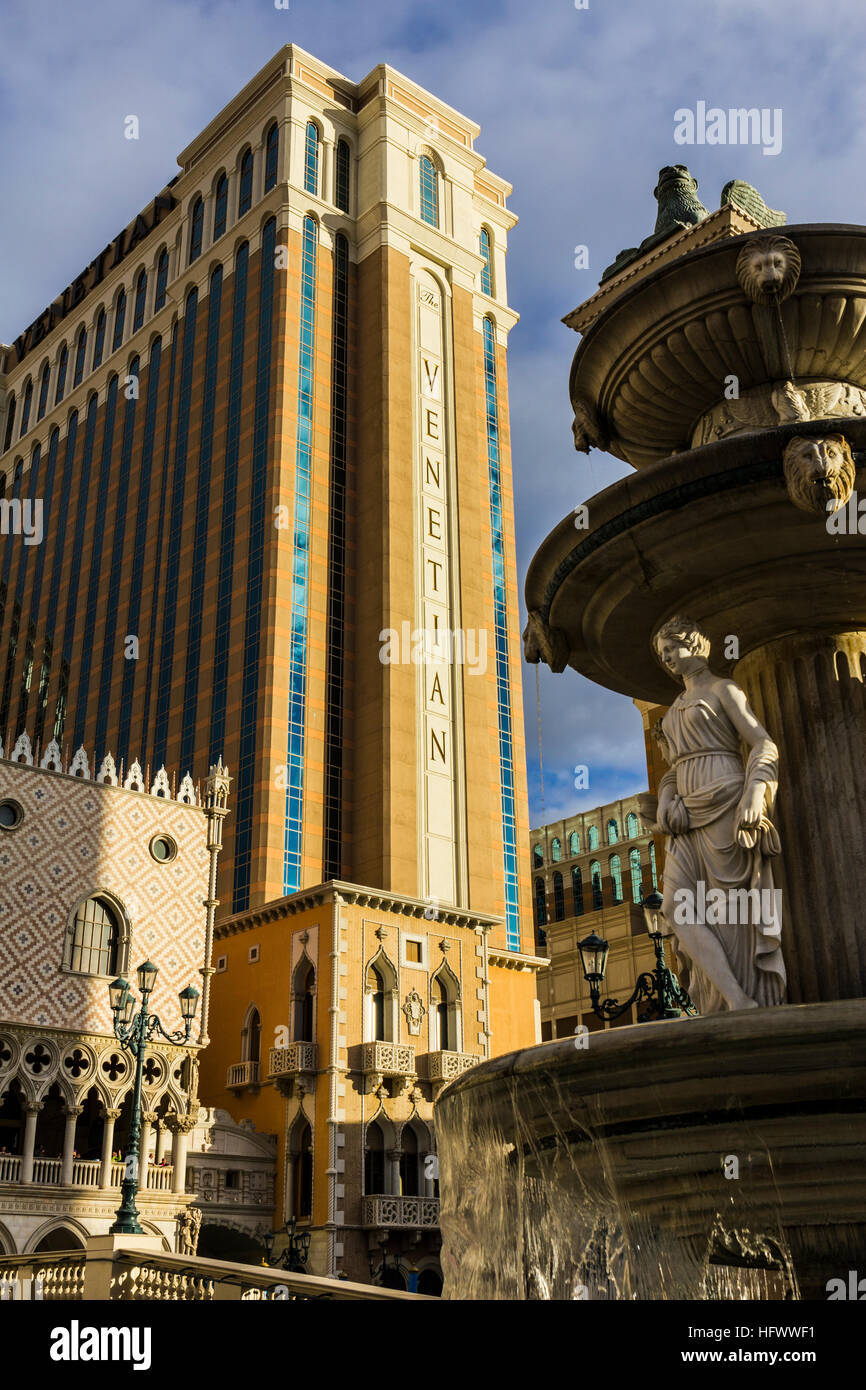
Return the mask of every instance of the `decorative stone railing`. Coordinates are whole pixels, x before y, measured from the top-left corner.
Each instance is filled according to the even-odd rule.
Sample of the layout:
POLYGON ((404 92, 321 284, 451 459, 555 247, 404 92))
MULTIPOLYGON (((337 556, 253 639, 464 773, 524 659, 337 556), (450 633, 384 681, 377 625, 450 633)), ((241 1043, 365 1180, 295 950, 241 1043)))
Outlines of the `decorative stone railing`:
POLYGON ((315 1300, 416 1300, 424 1296, 346 1281, 266 1269, 255 1266, 135 1248, 119 1244, 113 1247, 110 1238, 102 1237, 89 1240, 87 1251, 0 1257, 0 1299, 47 1300, 189 1301, 254 1300, 310 1301, 315 1300))
POLYGON ((101 1164, 99 1160, 74 1160, 72 1171, 72 1185, 95 1188, 100 1187, 100 1178, 101 1164))
POLYGON ((439 1198, 381 1195, 364 1197, 362 1205, 362 1226, 377 1228, 434 1228, 438 1226, 440 1205, 439 1198))
MULTIPOLYGON (((73 1160, 70 1186, 97 1191, 101 1190, 101 1162, 97 1159, 80 1160, 73 1160)), ((58 1158, 34 1158, 31 1184, 35 1186, 58 1186, 61 1180, 62 1161, 58 1158)), ((174 1165, 158 1165, 151 1163, 147 1169, 145 1186, 148 1191, 172 1192, 174 1165)), ((22 1157, 18 1155, 0 1155, 0 1183, 21 1184, 22 1157)), ((126 1165, 116 1162, 111 1165, 109 1183, 110 1189, 121 1189, 126 1165)))
POLYGON ((269 1049, 269 1073, 270 1077, 287 1076, 295 1076, 303 1074, 314 1074, 317 1070, 317 1044, 310 1042, 295 1042, 285 1047, 269 1049))
POLYGON ((38 1184, 58 1184, 61 1176, 62 1162, 60 1158, 53 1158, 35 1157, 33 1161, 33 1171, 32 1182, 38 1184))
POLYGON ((18 1182, 20 1179, 21 1155, 0 1155, 0 1183, 7 1182, 18 1182))
POLYGON ((362 1044, 362 1069, 365 1074, 375 1074, 381 1077, 401 1077, 406 1078, 415 1076, 415 1051, 413 1046, 377 1041, 362 1044))
POLYGON ((450 1051, 436 1051, 426 1054, 426 1075, 428 1080, 435 1083, 447 1083, 465 1072, 482 1060, 477 1056, 450 1051))
POLYGON ((149 1165, 146 1171, 146 1186, 147 1190, 166 1191, 171 1191, 174 1171, 173 1165, 149 1165))
POLYGON ((258 1061, 247 1061, 233 1065, 228 1068, 226 1084, 228 1088, 240 1087, 258 1084, 259 1078, 260 1065, 258 1061))

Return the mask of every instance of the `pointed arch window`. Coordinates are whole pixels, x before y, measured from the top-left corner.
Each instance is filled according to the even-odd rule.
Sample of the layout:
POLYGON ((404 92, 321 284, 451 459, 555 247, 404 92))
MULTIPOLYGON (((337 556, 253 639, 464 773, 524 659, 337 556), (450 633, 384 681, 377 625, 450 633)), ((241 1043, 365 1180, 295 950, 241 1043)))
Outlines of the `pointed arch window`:
POLYGON ((189 248, 188 263, 191 264, 200 257, 202 248, 204 213, 204 205, 202 197, 198 196, 195 200, 191 209, 190 218, 189 248))
POLYGON ((294 972, 294 1041, 314 1042, 314 1009, 316 972, 313 963, 303 956, 294 972))
POLYGON ((442 966, 431 981, 430 996, 430 1051, 460 1051, 459 1028, 459 989, 456 978, 447 966, 442 966))
POLYGON ((90 897, 79 904, 67 934, 67 945, 64 962, 65 968, 76 973, 116 976, 125 964, 123 957, 124 933, 119 913, 109 902, 100 897, 90 897))
POLYGON ((397 974, 387 957, 381 951, 367 969, 365 989, 367 1003, 366 1024, 366 1040, 391 1042, 397 1039, 397 974))
POLYGON ((124 289, 121 289, 116 302, 113 334, 112 343, 112 351, 116 351, 121 346, 123 341, 126 306, 126 294, 124 289))
POLYGON ((492 247, 490 233, 486 227, 482 227, 480 234, 480 243, 479 247, 483 262, 481 273, 481 288, 483 293, 489 296, 493 296, 493 276, 492 247))
POLYGON ((540 927, 546 926, 546 895, 544 882, 542 878, 536 878, 535 883, 535 906, 536 924, 540 927))
POLYGON ((613 901, 616 905, 623 901, 623 883, 621 861, 619 854, 615 854, 610 857, 609 864, 609 870, 612 883, 613 897, 613 901))
POLYGON ((583 894, 582 875, 580 867, 574 866, 572 869, 572 884, 573 910, 574 916, 578 916, 583 915, 584 909, 583 894))
POLYGON ((40 383, 36 417, 37 421, 41 420, 45 413, 47 406, 50 376, 50 367, 48 363, 44 363, 40 378, 40 383))
POLYGON ((350 181, 351 149, 348 141, 341 138, 337 143, 336 149, 335 172, 335 204, 341 210, 349 214, 350 208, 350 181))
POLYGON ((25 387, 23 402, 20 432, 19 433, 19 439, 26 433, 29 427, 30 413, 32 404, 33 388, 32 379, 28 378, 25 387))
POLYGON ((561 872, 556 872, 553 877, 554 897, 554 910, 555 920, 560 921, 564 919, 565 913, 563 880, 561 872))
POLYGON ((297 1138, 297 1150, 294 1159, 292 1190, 292 1215, 298 1220, 308 1220, 312 1217, 313 1173, 312 1133, 310 1123, 305 1121, 297 1138))
POLYGON ((642 868, 639 848, 632 848, 629 852, 629 864, 633 902, 639 904, 642 900, 642 868))
POLYGON ((76 343, 76 349, 73 379, 73 387, 77 387, 83 379, 86 358, 87 338, 87 330, 82 326, 79 331, 76 343))
POLYGON ((635 838, 639 835, 640 831, 639 821, 637 815, 633 812, 629 812, 626 818, 626 837, 630 839, 635 838))
POLYGON ((216 183, 214 193, 213 240, 215 241, 224 234, 226 229, 227 213, 228 179, 224 171, 219 176, 216 183))
POLYGON ((422 221, 435 228, 439 227, 439 200, 437 170, 429 156, 423 155, 419 162, 420 217, 422 221))
POLYGON ((169 263, 169 257, 167 248, 162 248, 157 263, 154 308, 154 312, 158 311, 165 305, 169 263))
POLYGON ((418 1137, 412 1125, 407 1124, 402 1130, 399 1164, 400 1185, 401 1195, 408 1196, 421 1196, 420 1149, 418 1137))
POLYGON ((104 308, 100 308, 96 321, 93 362, 93 370, 102 365, 107 318, 104 308))
POLYGON ((365 1140, 364 1171, 366 1194, 385 1195, 386 1189, 385 1138, 382 1128, 376 1120, 367 1125, 365 1140))
POLYGON ((252 150, 248 149, 241 158, 239 169, 238 207, 238 217, 242 216, 250 209, 252 202, 253 157, 252 150))
POLYGON ((588 849, 591 851, 599 849, 599 832, 597 826, 592 825, 588 831, 588 849))
POLYGON ((242 1032, 242 1061, 258 1063, 260 1059, 261 1047, 261 1016, 257 1007, 253 1004, 248 1011, 242 1032))
POLYGON ((13 392, 8 402, 4 446, 4 452, 11 447, 12 437, 14 428, 16 401, 15 396, 13 392))
POLYGON ((560 837, 554 837, 551 843, 551 856, 552 862, 557 863, 561 862, 562 858, 562 847, 560 837))
POLYGON ((616 818, 610 818, 607 823, 607 842, 610 846, 619 842, 619 826, 616 818))
POLYGON ((592 861, 590 865, 593 910, 597 910, 603 907, 602 877, 600 863, 597 861, 592 861))
POLYGON ((141 328, 144 322, 146 302, 147 284, 147 272, 142 268, 137 277, 133 319, 133 332, 141 328))
POLYGON ((277 182, 278 166, 279 132, 278 124, 274 122, 269 128, 266 139, 265 162, 264 193, 266 193, 275 187, 277 182))
POLYGON ((319 156, 320 134, 318 128, 314 121, 308 121, 306 129, 304 179, 304 187, 306 192, 316 196, 319 190, 319 156))
POLYGON ((58 361, 57 381, 56 385, 54 403, 56 405, 62 402, 65 392, 65 388, 69 354, 67 344, 63 343, 58 361))

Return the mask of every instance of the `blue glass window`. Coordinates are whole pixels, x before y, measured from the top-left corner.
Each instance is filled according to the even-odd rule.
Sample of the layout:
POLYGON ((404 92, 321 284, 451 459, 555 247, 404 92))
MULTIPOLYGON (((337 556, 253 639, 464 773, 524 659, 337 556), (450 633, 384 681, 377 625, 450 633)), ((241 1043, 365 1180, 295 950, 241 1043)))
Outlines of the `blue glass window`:
POLYGON ((482 227, 480 235, 480 253, 484 262, 481 273, 481 288, 483 293, 492 296, 493 292, 493 274, 491 241, 489 231, 482 227))
POLYGON ((577 866, 572 867, 572 886, 573 908, 574 916, 579 916, 583 914, 584 910, 583 895, 582 876, 581 869, 577 866))
POLYGON ((276 186, 278 169, 279 127, 275 121, 269 128, 266 139, 265 167, 264 190, 266 193, 276 186))
POLYGON ((238 217, 242 216, 250 209, 252 201, 253 154, 251 150, 247 150, 241 159, 239 171, 238 217))
POLYGON ((102 591, 100 583, 106 526, 106 514, 112 465, 114 428, 119 382, 117 375, 113 375, 109 383, 105 404, 104 430, 90 549, 90 562, 84 611, 84 626, 78 643, 79 667, 73 741, 76 748, 84 743, 88 715, 90 676, 94 654, 97 617, 101 607, 102 591))
POLYGON ((323 881, 343 876, 342 834, 343 818, 343 766, 344 746, 343 723, 346 584, 348 357, 349 257, 348 241, 344 234, 338 233, 334 240, 332 340, 330 523, 328 543, 328 602, 323 849, 323 881))
POLYGON ((11 447, 12 438, 14 427, 16 400, 14 392, 10 398, 8 403, 4 444, 4 452, 11 447))
POLYGON ((188 260, 191 265, 201 254, 202 246, 204 211, 203 199, 199 196, 194 201, 190 215, 189 252, 188 260))
POLYGON ((438 189, 437 172, 432 160, 426 155, 421 157, 419 167, 420 191, 420 211, 421 219, 426 223, 434 227, 439 226, 438 189))
POLYGON ((588 831, 588 849, 591 851, 599 849, 599 832, 597 826, 591 826, 588 831))
MULTIPOLYGON (((54 738, 62 739, 66 721, 69 668, 71 663, 76 620, 79 611, 78 592, 83 565, 84 537, 98 408, 97 394, 93 393, 89 400, 85 427, 83 454, 77 469, 78 492, 70 567, 66 587, 66 603, 63 629, 61 679, 55 715, 54 738)), ((70 457, 67 449, 67 471, 70 471, 70 457)))
POLYGON ((36 418, 38 422, 43 418, 47 406, 50 375, 50 367, 47 362, 43 367, 41 374, 36 418))
POLYGON ((69 354, 67 345, 65 342, 61 349, 58 362, 58 369, 54 403, 56 405, 62 402, 64 396, 69 354))
POLYGON ((607 840, 608 844, 616 844, 619 840, 619 827, 616 819, 612 818, 607 823, 607 840))
POLYGON ((574 857, 580 853, 580 842, 578 832, 572 831, 569 836, 569 857, 574 857))
POLYGON ((112 343, 112 351, 116 351, 121 346, 123 341, 126 306, 126 295, 125 290, 121 289, 116 302, 113 334, 112 343))
POLYGON ((304 183, 305 191, 315 196, 318 192, 319 152, 319 130, 315 123, 311 121, 306 126, 305 161, 304 183))
POLYGON ((610 857, 609 864, 609 868, 613 891, 613 901, 616 905, 623 901, 623 882, 620 856, 616 854, 610 857))
POLYGON ((351 152, 349 142, 341 138, 337 143, 336 152, 335 185, 335 203, 338 208, 346 213, 350 213, 350 176, 351 152))
POLYGON ((79 332, 76 344, 75 362, 73 380, 73 387, 77 387, 81 382, 83 378, 85 365, 87 344, 87 331, 83 326, 79 332))
POLYGON ((639 848, 632 848, 629 853, 629 863, 633 903, 641 903, 643 894, 642 889, 642 868, 639 848))
POLYGON ((597 910, 603 907, 603 898, 601 868, 599 861, 592 861, 590 865, 591 880, 592 886, 592 894, 593 910, 597 910))
POLYGON ((626 834, 629 839, 637 837, 640 833, 640 827, 638 817, 633 811, 627 814, 626 823, 626 834))
POLYGON ((655 847, 653 843, 650 843, 649 850, 650 867, 653 890, 657 890, 658 886, 656 863, 655 847))
POLYGON ((101 365, 103 358, 104 344, 107 320, 105 310, 100 307, 96 322, 93 361, 93 369, 97 368, 101 365))
POLYGON ((536 844, 533 848, 533 868, 539 868, 543 866, 543 850, 541 844, 536 844))
POLYGON ((221 173, 215 186, 214 201, 213 241, 215 241, 224 234, 226 229, 227 213, 228 179, 226 173, 221 173))
POLYGON ((560 921, 564 919, 565 912, 564 905, 564 895, 562 873, 556 872, 553 877, 555 920, 560 921))
POLYGON ((169 259, 167 248, 163 248, 159 256, 157 264, 154 306, 154 312, 159 311, 165 304, 168 275, 169 259))
POLYGON ((21 422, 21 426, 19 434, 19 438, 23 437, 26 433, 29 427, 29 423, 33 392, 33 384, 31 379, 28 379, 25 386, 21 422))
POLYGON ((133 326, 134 332, 141 328, 144 322, 146 302, 147 284, 147 274, 143 268, 137 277, 134 307, 133 326))
POLYGON ((562 858, 562 847, 560 837, 554 837, 551 843, 551 858, 552 862, 557 863, 561 862, 562 858))
POLYGON ((544 880, 538 877, 535 881, 535 908, 536 922, 537 926, 542 927, 546 925, 546 898, 544 880))

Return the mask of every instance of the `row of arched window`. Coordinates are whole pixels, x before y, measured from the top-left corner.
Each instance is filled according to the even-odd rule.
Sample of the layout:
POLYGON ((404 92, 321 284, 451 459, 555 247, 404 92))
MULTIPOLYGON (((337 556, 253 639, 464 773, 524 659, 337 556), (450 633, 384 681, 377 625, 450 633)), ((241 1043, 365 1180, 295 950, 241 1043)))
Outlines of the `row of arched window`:
MULTIPOLYGON (((444 186, 444 173, 432 154, 422 154, 419 160, 418 189, 418 207, 421 220, 433 228, 441 229, 440 186, 444 186)), ((479 253, 482 259, 480 282, 481 291, 488 296, 494 296, 493 241, 491 229, 483 225, 479 234, 479 253)))
MULTIPOLYGON (((641 833, 639 818, 633 811, 626 816, 626 839, 637 838, 641 833)), ((616 818, 609 818, 606 828, 606 841, 609 846, 620 842, 620 826, 616 818)), ((571 831, 568 837, 568 859, 581 854, 580 834, 576 831, 571 831)), ((594 825, 587 830, 587 851, 597 850, 600 846, 599 828, 594 825)), ((563 845, 560 837, 554 837, 551 842, 551 861, 555 863, 561 862, 563 858, 563 845)), ((539 843, 533 847, 533 867, 543 866, 544 860, 543 846, 539 843)))
MULTIPOLYGON (((571 869, 571 916, 581 916, 586 910, 595 911, 604 907, 602 868, 600 861, 594 859, 589 866, 589 881, 586 885, 588 902, 585 901, 582 869, 576 865, 571 869)), ((638 905, 644 897, 643 867, 639 848, 630 849, 628 856, 629 883, 632 901, 638 905)), ((619 854, 612 854, 608 860, 608 873, 610 884, 610 901, 613 906, 624 902, 623 864, 619 854)), ((562 921, 566 915, 565 889, 562 872, 553 873, 553 921, 562 921)), ((547 923, 547 902, 544 879, 535 878, 534 900, 536 925, 543 928, 547 923)), ((650 876, 653 890, 658 886, 654 844, 650 843, 648 852, 650 876)))

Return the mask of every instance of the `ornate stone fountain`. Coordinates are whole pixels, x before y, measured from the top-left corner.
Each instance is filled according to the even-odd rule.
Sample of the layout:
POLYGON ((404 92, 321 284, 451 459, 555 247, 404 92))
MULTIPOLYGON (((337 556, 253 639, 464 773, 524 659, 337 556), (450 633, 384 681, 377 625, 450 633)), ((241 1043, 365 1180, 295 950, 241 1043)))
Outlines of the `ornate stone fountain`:
MULTIPOLYGON (((569 378, 577 450, 606 449, 636 470, 565 517, 538 549, 527 576, 526 659, 574 669, 605 687, 657 705, 681 707, 683 660, 687 691, 732 690, 762 734, 763 788, 748 825, 737 809, 723 843, 754 844, 763 822, 783 907, 781 937, 787 993, 765 991, 748 1010, 708 989, 706 1015, 592 1034, 587 1047, 566 1039, 483 1064, 448 1088, 436 1107, 443 1179, 443 1267, 453 1272, 445 1294, 514 1297, 826 1297, 826 1282, 866 1261, 866 470, 866 227, 839 225, 786 226, 746 184, 727 184, 719 211, 706 212, 689 171, 679 166, 660 172, 657 230, 637 248, 620 253, 593 296, 564 320, 583 334, 569 378), (683 612, 709 643, 711 673, 688 676, 690 647, 665 666, 655 636, 683 612), (508 1256, 488 1255, 484 1243, 498 1223, 508 1256)), ((708 784, 685 790, 682 744, 672 758, 689 813, 679 823, 657 810, 673 865, 693 864, 695 805, 708 784)))

